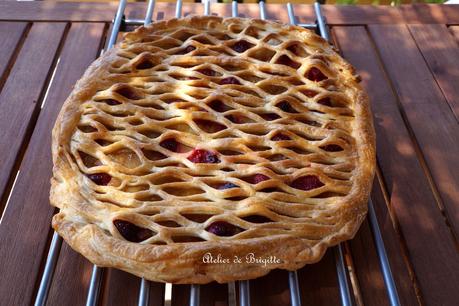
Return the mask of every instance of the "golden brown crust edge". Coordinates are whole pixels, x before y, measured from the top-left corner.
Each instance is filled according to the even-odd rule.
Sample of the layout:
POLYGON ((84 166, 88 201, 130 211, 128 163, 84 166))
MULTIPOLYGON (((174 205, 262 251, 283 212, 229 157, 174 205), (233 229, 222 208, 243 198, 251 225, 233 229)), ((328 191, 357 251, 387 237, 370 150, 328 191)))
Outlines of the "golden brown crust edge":
MULTIPOLYGON (((292 237, 274 237, 260 238, 237 241, 225 241, 218 244, 205 242, 155 246, 132 243, 111 237, 96 225, 82 223, 76 218, 65 219, 62 212, 53 217, 53 227, 71 247, 82 254, 92 262, 100 266, 116 267, 149 280, 176 283, 205 283, 215 280, 221 283, 230 281, 255 278, 267 274, 271 269, 278 268, 292 270, 300 268, 306 264, 319 261, 328 247, 335 245, 342 241, 352 239, 366 215, 368 196, 374 174, 375 154, 375 138, 368 98, 354 79, 350 77, 351 88, 356 89, 354 138, 360 154, 358 168, 354 170, 354 183, 349 196, 353 203, 342 203, 339 212, 343 214, 344 223, 339 231, 312 246, 304 240, 292 237), (281 259, 282 263, 265 265, 244 263, 212 264, 203 264, 202 257, 206 252, 219 253, 224 257, 232 258, 233 254, 241 253, 249 251, 255 254, 268 255, 281 259)), ((85 200, 78 192, 77 184, 72 181, 75 176, 75 171, 68 162, 69 157, 63 147, 67 146, 79 117, 79 105, 110 81, 103 78, 117 49, 112 49, 90 66, 65 103, 60 113, 53 131, 52 145, 54 166, 54 178, 52 179, 51 204, 57 207, 71 207, 73 201, 84 202, 85 200)), ((156 24, 157 27, 165 27, 178 22, 206 22, 205 18, 220 19, 216 17, 188 17, 186 21, 173 19, 156 24)), ((135 31, 141 33, 147 29, 141 28, 135 31)), ((352 65, 346 64, 352 73, 352 65)))

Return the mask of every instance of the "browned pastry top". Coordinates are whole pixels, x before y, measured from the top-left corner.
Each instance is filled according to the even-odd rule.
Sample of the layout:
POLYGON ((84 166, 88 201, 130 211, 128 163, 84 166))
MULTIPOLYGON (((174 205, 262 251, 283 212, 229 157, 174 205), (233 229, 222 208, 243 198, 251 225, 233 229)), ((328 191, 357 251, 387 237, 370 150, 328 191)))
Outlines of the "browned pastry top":
POLYGON ((215 280, 221 282, 258 277, 274 268, 293 269, 320 260, 327 247, 353 237, 364 217, 374 169, 374 134, 367 96, 357 83, 353 68, 338 55, 329 44, 309 30, 266 21, 237 18, 201 17, 194 16, 155 23, 127 34, 122 42, 103 55, 90 66, 65 103, 53 131, 54 176, 52 180, 51 203, 61 210, 53 219, 53 227, 75 249, 97 265, 115 267, 151 280, 179 283, 203 283, 215 280), (255 258, 276 259, 268 264, 247 261, 233 262, 234 257, 244 258, 253 252, 255 258), (213 256, 229 259, 228 263, 209 263, 204 259, 213 256))

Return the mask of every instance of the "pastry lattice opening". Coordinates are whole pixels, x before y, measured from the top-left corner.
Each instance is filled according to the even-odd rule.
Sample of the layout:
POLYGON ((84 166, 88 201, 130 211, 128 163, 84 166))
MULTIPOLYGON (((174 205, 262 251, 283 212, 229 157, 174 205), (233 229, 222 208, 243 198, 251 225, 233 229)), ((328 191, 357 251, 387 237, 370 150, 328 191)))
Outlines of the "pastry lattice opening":
POLYGON ((165 244, 249 238, 288 234, 312 241, 321 239, 322 234, 332 230, 336 221, 332 213, 340 199, 346 197, 352 186, 352 174, 356 160, 355 141, 351 134, 354 119, 353 103, 340 79, 343 69, 336 60, 336 54, 320 49, 310 34, 301 36, 282 28, 273 28, 263 22, 245 23, 237 19, 227 19, 223 24, 213 21, 194 27, 149 28, 129 34, 117 50, 117 60, 111 64, 109 79, 113 85, 102 89, 80 106, 82 115, 71 140, 71 157, 81 173, 80 183, 88 186, 91 194, 86 197, 103 212, 103 207, 111 207, 111 224, 101 225, 115 237, 146 244, 165 244))

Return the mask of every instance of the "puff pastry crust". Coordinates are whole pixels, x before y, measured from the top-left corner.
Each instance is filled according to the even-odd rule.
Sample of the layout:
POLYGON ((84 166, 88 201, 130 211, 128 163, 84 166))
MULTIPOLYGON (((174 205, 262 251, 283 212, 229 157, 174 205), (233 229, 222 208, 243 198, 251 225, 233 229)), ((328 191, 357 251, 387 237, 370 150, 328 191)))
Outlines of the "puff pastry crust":
POLYGON ((320 260, 327 248, 353 237, 365 216, 375 165, 375 139, 368 99, 358 82, 353 67, 342 59, 327 42, 312 32, 299 27, 268 21, 208 16, 190 17, 158 22, 125 35, 124 40, 100 57, 89 67, 64 104, 53 130, 52 152, 54 165, 50 201, 60 211, 53 218, 52 226, 71 247, 99 266, 118 268, 153 281, 187 283, 225 282, 260 277, 275 268, 293 270, 320 260), (257 258, 276 258, 276 262, 233 262, 234 255, 242 258, 251 253, 257 258), (208 253, 230 259, 228 263, 207 263, 202 258, 208 253))

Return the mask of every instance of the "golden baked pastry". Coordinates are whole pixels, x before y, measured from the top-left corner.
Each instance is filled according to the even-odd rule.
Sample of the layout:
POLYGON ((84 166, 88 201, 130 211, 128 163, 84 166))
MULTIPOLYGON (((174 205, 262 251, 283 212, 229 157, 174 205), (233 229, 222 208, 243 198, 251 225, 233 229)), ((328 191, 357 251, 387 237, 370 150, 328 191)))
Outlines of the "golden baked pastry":
POLYGON ((122 42, 96 60, 88 69, 63 106, 53 131, 53 153, 54 169, 50 200, 61 211, 53 217, 53 227, 71 247, 99 266, 118 268, 150 280, 177 283, 204 283, 214 280, 221 282, 259 277, 276 268, 292 270, 320 260, 327 248, 353 236, 366 215, 367 205, 375 164, 374 133, 368 99, 356 80, 354 69, 339 56, 327 42, 308 30, 275 22, 237 18, 194 17, 159 22, 127 34, 122 42))

